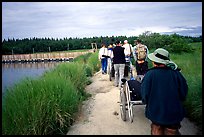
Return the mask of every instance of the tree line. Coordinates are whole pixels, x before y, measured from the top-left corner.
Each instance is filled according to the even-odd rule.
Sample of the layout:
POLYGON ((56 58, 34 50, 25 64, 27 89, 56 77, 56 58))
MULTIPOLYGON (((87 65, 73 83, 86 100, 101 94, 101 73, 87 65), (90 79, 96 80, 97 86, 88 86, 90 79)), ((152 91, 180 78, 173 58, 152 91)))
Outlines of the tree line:
POLYGON ((111 43, 115 43, 117 39, 118 41, 119 39, 122 43, 124 40, 128 40, 130 44, 134 45, 134 40, 139 39, 141 39, 144 44, 148 46, 148 48, 155 48, 162 47, 167 49, 168 50, 178 52, 185 51, 183 52, 188 52, 192 50, 192 48, 188 46, 188 43, 197 42, 202 42, 202 36, 197 37, 187 36, 182 36, 175 33, 170 35, 155 33, 151 33, 150 31, 146 31, 138 36, 133 36, 129 37, 123 36, 115 36, 107 37, 109 36, 103 37, 104 36, 99 37, 85 38, 87 37, 81 38, 67 38, 67 37, 62 39, 46 38, 39 38, 33 37, 35 38, 14 39, 3 40, 2 45, 2 53, 3 55, 14 54, 26 54, 43 52, 64 51, 72 50, 85 49, 90 49, 92 48, 91 43, 96 43, 98 48, 100 48, 102 43, 108 45, 111 43))

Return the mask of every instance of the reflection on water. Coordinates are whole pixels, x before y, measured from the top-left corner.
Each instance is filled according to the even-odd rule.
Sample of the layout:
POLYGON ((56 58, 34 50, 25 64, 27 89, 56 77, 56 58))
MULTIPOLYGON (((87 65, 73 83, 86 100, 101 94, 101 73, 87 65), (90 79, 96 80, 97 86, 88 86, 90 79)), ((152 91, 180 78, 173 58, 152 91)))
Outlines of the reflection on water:
POLYGON ((34 68, 38 69, 39 68, 46 68, 44 69, 49 68, 55 67, 54 66, 58 63, 60 62, 35 62, 33 63, 16 63, 2 64, 2 69, 12 68, 16 69, 27 68, 34 68))
POLYGON ((43 74, 43 73, 51 68, 53 68, 61 62, 36 62, 34 63, 16 63, 2 64, 2 94, 7 90, 5 89, 11 87, 15 84, 16 84, 23 79, 27 77, 31 77, 34 78, 39 76, 43 74))

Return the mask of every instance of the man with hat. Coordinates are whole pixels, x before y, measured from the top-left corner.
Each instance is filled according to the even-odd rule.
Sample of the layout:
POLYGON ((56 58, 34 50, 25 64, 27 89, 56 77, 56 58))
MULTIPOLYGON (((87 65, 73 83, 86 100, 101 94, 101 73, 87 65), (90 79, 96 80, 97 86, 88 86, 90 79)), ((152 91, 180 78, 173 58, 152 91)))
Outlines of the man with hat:
POLYGON ((153 68, 149 69, 142 80, 141 89, 142 102, 146 105, 145 114, 148 119, 152 121, 151 128, 151 135, 179 135, 179 128, 181 127, 180 123, 185 116, 185 111, 182 103, 186 98, 188 90, 188 86, 185 79, 174 62, 170 60, 168 51, 162 48, 157 48, 152 54, 148 54, 148 58, 153 62, 153 68))
POLYGON ((132 45, 128 43, 128 40, 124 40, 124 43, 122 47, 124 47, 125 59, 126 60, 125 67, 124 76, 127 77, 128 77, 128 73, 130 70, 130 64, 133 48, 132 50, 132 45))

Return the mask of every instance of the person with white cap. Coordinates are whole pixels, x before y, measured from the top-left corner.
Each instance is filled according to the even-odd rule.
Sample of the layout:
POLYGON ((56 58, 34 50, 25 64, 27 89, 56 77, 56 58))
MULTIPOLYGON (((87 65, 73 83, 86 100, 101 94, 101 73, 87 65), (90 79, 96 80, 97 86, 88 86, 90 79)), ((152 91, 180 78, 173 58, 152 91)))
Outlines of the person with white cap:
MULTIPOLYGON (((125 48, 124 53, 125 51, 125 56, 128 57, 130 57, 132 53, 132 45, 128 43, 128 40, 124 40, 124 43, 122 47, 124 47, 125 48)), ((126 60, 130 61, 128 59, 128 58, 126 60)))
POLYGON ((124 43, 122 47, 126 48, 125 49, 124 51, 125 55, 125 58, 126 62, 124 75, 127 76, 128 76, 129 68, 131 59, 132 51, 133 50, 132 45, 128 43, 128 40, 124 40, 124 43))
POLYGON ((185 110, 183 105, 183 101, 185 101, 188 91, 188 87, 187 83, 185 79, 179 70, 178 66, 169 58, 169 52, 162 48, 158 48, 152 53, 148 54, 148 58, 153 62, 153 68, 149 69, 145 75, 142 81, 141 86, 141 93, 142 101, 146 106, 145 111, 145 115, 151 122, 151 135, 180 135, 179 128, 181 127, 180 123, 185 116, 185 110))

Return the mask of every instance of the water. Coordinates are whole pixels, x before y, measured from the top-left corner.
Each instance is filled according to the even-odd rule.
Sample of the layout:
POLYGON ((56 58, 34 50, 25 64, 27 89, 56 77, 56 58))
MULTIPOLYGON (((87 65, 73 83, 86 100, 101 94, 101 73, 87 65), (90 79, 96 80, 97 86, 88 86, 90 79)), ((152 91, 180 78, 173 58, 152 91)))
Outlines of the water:
POLYGON ((61 63, 62 62, 39 62, 35 63, 14 63, 2 64, 2 95, 6 90, 7 88, 11 88, 16 84, 27 77, 36 78, 40 76, 46 71, 50 70, 50 69, 55 67, 57 65, 61 63))

